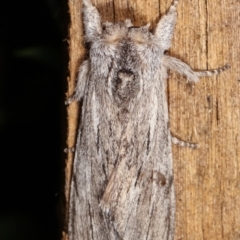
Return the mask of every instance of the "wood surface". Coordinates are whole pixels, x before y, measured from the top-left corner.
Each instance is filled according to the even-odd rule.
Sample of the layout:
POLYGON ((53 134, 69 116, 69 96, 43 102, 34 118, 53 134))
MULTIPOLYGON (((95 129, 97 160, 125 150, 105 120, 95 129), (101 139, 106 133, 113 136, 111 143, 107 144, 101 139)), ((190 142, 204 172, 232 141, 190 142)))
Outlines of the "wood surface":
MULTIPOLYGON (((183 140, 200 144, 199 149, 191 149, 173 145, 174 173, 174 179, 177 204, 175 240, 240 240, 240 0, 180 0, 178 7, 178 19, 172 45, 169 54, 177 57, 189 64, 195 69, 212 69, 220 67, 227 63, 231 64, 231 69, 218 76, 207 78, 203 78, 197 84, 188 84, 185 78, 173 73, 169 74, 168 87, 167 91, 169 103, 170 122, 172 134, 183 140)), ((150 21, 152 30, 161 16, 171 4, 171 0, 91 0, 102 16, 102 20, 117 22, 129 17, 136 26, 144 25, 150 21)), ((72 94, 75 86, 78 69, 85 56, 81 12, 81 0, 69 0, 70 27, 69 32, 69 72, 67 97, 72 94)), ((74 147, 76 138, 79 118, 79 107, 77 103, 73 103, 67 107, 68 119, 68 130, 67 147, 74 147)), ((69 152, 66 158, 65 178, 66 218, 72 163, 74 154, 69 152)), ((67 230, 63 228, 62 239, 67 240, 67 230)))

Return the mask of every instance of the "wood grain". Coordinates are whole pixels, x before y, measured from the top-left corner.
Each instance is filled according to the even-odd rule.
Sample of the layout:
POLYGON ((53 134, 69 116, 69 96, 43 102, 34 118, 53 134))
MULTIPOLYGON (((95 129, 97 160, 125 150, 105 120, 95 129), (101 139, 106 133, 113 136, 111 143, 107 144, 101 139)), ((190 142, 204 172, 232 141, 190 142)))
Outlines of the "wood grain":
MULTIPOLYGON (((171 130, 173 134, 184 140, 199 143, 200 147, 196 149, 181 148, 173 145, 174 167, 177 205, 175 240, 201 240, 205 239, 230 240, 240 239, 240 140, 240 37, 240 0, 196 0, 188 1, 180 0, 178 8, 178 19, 170 55, 175 56, 188 63, 195 69, 211 69, 220 67, 227 63, 231 64, 231 69, 221 75, 210 78, 202 78, 200 82, 194 85, 187 84, 185 79, 174 73, 170 73, 168 91, 171 130)), ((92 3, 97 7, 104 21, 111 21, 115 22, 130 18, 135 25, 144 25, 150 21, 153 28, 160 17, 170 6, 171 0, 160 1, 156 0, 96 0, 92 3)), ((73 92, 78 69, 85 55, 81 14, 81 0, 69 0, 69 8, 71 23, 69 30, 69 67, 68 90, 67 96, 73 92)), ((68 116, 68 134, 67 143, 68 147, 74 147, 78 127, 79 111, 78 104, 74 103, 67 108, 68 116)), ((65 187, 66 209, 69 196, 69 183, 70 183, 73 154, 69 153, 66 160, 66 183, 65 187)), ((67 240, 67 231, 63 230, 63 240, 67 240)))

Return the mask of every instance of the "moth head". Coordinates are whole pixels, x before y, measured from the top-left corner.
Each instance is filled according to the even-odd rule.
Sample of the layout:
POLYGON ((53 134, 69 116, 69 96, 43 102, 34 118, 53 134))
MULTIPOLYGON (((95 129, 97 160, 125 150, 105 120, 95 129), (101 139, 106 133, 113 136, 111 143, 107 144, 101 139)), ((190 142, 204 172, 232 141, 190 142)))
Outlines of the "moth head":
POLYGON ((150 24, 138 27, 134 26, 129 19, 115 24, 110 22, 101 23, 101 18, 99 12, 92 4, 90 0, 83 0, 83 19, 85 31, 85 41, 90 43, 93 51, 95 55, 102 55, 102 58, 111 55, 117 57, 116 53, 119 52, 119 57, 128 59, 133 59, 135 54, 141 59, 141 63, 137 60, 133 61, 135 65, 140 65, 144 66, 153 65, 152 62, 155 61, 157 66, 160 62, 163 54, 171 45, 171 41, 173 33, 176 12, 174 5, 172 6, 173 10, 171 11, 161 19, 152 33, 149 29, 150 24), (172 20, 173 24, 168 25, 172 20), (125 48, 132 49, 126 51, 125 48), (120 51, 124 52, 121 56, 120 51))
MULTIPOLYGON (((121 23, 114 24, 109 22, 107 22, 102 25, 101 22, 101 18, 99 13, 97 9, 92 4, 90 0, 83 0, 83 19, 85 30, 85 40, 88 42, 93 42, 97 38, 103 34, 104 31, 106 37, 106 41, 112 43, 116 43, 127 34, 127 30, 130 28, 134 28, 130 20, 128 19, 121 23)), ((154 31, 153 35, 158 39, 163 51, 167 50, 171 47, 171 42, 175 25, 177 12, 176 11, 176 4, 170 7, 168 14, 163 17, 158 23, 154 31)), ((145 26, 141 27, 137 30, 129 31, 130 38, 132 38, 135 43, 144 43, 150 35, 149 29, 149 23, 145 26)))

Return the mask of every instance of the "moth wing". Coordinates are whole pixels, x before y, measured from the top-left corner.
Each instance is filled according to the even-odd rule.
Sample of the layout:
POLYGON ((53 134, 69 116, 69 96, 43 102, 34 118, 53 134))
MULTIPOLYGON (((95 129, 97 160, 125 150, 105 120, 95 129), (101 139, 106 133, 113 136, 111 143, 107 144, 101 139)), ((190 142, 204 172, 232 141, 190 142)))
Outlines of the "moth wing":
POLYGON ((110 176, 100 203, 101 208, 119 234, 124 239, 172 239, 174 228, 174 194, 172 174, 172 165, 171 138, 168 125, 167 103, 163 82, 158 77, 152 82, 153 86, 143 90, 140 101, 135 103, 134 110, 123 135, 122 135, 117 162, 110 176))

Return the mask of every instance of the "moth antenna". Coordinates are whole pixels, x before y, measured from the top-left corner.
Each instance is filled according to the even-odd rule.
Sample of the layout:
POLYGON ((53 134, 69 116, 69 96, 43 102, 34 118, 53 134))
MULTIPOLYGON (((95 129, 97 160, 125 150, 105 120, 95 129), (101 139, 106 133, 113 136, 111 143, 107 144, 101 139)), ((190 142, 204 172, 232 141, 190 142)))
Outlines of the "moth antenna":
POLYGON ((83 0, 83 21, 85 32, 85 38, 86 42, 91 42, 97 37, 102 34, 101 18, 99 13, 97 9, 92 4, 90 0, 83 0))
POLYGON ((171 13, 171 11, 176 11, 177 6, 179 2, 179 0, 174 0, 171 6, 170 7, 169 12, 167 13, 171 13))
POLYGON ((154 33, 157 38, 159 38, 160 42, 164 51, 170 48, 174 30, 176 22, 177 14, 177 10, 178 0, 174 0, 166 15, 163 16, 158 23, 155 29, 154 33))
POLYGON ((91 1, 89 0, 82 0, 83 5, 88 6, 93 6, 91 1))

